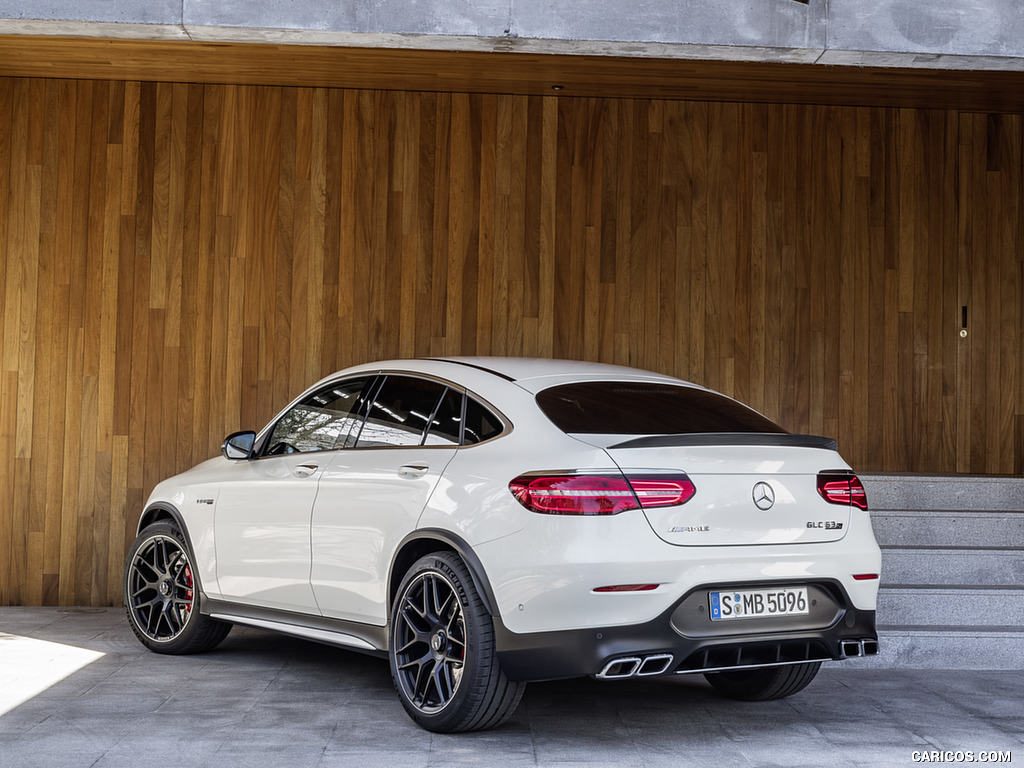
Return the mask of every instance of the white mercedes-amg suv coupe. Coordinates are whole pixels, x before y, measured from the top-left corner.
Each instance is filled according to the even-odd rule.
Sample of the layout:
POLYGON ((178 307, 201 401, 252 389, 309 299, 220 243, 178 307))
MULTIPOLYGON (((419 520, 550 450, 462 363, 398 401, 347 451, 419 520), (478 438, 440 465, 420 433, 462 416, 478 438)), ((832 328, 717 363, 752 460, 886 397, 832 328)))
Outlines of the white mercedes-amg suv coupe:
POLYGON ((301 395, 260 431, 229 435, 219 456, 157 485, 143 511, 123 576, 129 623, 142 643, 155 652, 178 654, 211 649, 238 623, 388 657, 401 704, 414 720, 429 731, 452 732, 492 728, 512 715, 527 682, 589 675, 603 680, 700 672, 723 695, 752 701, 784 697, 805 688, 823 662, 878 653, 875 614, 880 564, 863 486, 828 438, 792 434, 733 399, 668 376, 617 366, 567 361, 502 358, 453 358, 390 361, 356 366, 324 379, 301 395))

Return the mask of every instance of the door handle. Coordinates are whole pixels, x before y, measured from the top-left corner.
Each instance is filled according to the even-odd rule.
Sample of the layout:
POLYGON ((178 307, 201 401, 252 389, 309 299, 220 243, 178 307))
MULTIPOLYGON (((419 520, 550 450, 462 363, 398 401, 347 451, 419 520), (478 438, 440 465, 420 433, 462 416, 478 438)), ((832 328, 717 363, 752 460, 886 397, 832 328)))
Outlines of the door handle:
POLYGON ((302 464, 296 466, 293 470, 293 474, 298 477, 308 477, 317 471, 319 465, 313 464, 302 464))
POLYGON ((429 469, 428 465, 415 464, 401 466, 398 470, 398 475, 403 478, 408 479, 416 479, 424 476, 429 469))

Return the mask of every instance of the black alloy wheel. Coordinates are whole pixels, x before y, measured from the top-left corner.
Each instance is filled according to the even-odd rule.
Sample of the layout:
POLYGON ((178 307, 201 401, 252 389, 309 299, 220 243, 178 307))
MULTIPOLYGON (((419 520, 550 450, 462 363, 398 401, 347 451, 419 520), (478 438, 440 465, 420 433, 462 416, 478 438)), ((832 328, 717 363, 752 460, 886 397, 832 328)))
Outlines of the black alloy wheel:
POLYGON ((417 576, 405 589, 394 635, 396 642, 395 653, 399 684, 405 697, 419 710, 426 714, 437 714, 451 703, 461 683, 466 660, 466 630, 462 607, 453 584, 442 573, 427 571, 417 576))
POLYGON ((166 535, 154 535, 146 540, 136 553, 129 566, 128 605, 136 626, 153 642, 167 642, 179 636, 187 625, 195 605, 194 575, 188 557, 177 541, 166 535))
POLYGON ((168 522, 160 522, 143 530, 130 548, 124 573, 124 598, 129 622, 138 639, 151 650, 172 654, 190 653, 209 649, 221 642, 230 630, 231 625, 202 615, 199 609, 200 593, 196 572, 183 536, 176 526, 168 522))
POLYGON ((509 681, 500 667, 495 648, 493 621, 478 593, 467 568, 459 556, 452 552, 442 551, 423 557, 405 574, 393 604, 389 639, 392 676, 402 704, 409 716, 423 728, 437 732, 460 732, 480 730, 497 726, 512 716, 525 688, 525 683, 509 681))

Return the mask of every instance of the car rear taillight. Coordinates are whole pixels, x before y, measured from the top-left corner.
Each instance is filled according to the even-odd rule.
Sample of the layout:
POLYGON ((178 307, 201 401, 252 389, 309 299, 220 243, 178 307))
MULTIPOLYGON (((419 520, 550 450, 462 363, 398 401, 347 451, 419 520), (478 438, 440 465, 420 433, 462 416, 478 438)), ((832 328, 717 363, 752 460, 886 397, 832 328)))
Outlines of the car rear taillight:
POLYGON ((694 485, 685 474, 649 474, 625 475, 610 472, 600 474, 532 473, 519 476, 509 483, 509 489, 522 505, 533 512, 556 515, 612 515, 634 509, 684 504, 695 494, 694 485))
POLYGON ((691 480, 684 474, 663 475, 659 474, 638 475, 630 474, 626 477, 643 508, 681 505, 694 496, 695 492, 695 487, 691 480))
POLYGON ((522 475, 510 482, 509 487, 516 499, 528 509, 534 512, 557 515, 612 515, 640 507, 631 489, 623 476, 589 475, 522 475))
POLYGON ((854 506, 867 511, 867 501, 865 489, 857 476, 849 472, 841 471, 819 473, 817 477, 817 489, 821 496, 827 501, 834 504, 854 506))

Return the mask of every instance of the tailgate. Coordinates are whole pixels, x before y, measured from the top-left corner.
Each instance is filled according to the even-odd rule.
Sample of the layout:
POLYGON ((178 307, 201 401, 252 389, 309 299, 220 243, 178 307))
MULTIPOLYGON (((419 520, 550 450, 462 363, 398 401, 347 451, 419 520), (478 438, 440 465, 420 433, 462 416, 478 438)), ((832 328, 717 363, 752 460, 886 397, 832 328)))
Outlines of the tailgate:
POLYGON ((672 435, 626 440, 605 449, 627 476, 649 472, 668 471, 686 473, 696 488, 694 496, 681 506, 645 507, 644 514, 655 533, 667 543, 682 546, 724 546, 823 542, 841 540, 849 526, 852 506, 828 503, 818 491, 818 473, 849 469, 835 450, 835 442, 824 438, 783 434, 672 435))

